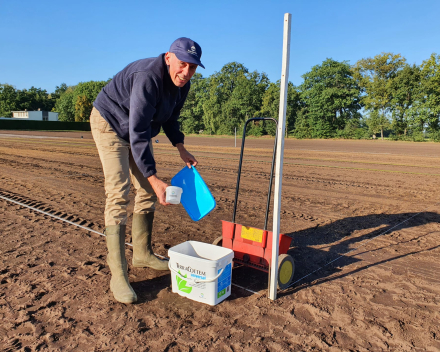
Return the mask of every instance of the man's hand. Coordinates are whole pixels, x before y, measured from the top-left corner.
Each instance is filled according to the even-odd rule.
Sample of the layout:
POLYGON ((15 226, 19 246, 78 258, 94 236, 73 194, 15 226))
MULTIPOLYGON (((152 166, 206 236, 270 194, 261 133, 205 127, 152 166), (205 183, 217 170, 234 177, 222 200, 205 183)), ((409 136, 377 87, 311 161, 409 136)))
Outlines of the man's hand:
POLYGON ((179 150, 180 156, 184 162, 185 162, 189 169, 190 167, 191 169, 191 165, 195 166, 199 163, 198 162, 193 155, 186 150, 183 144, 184 143, 180 143, 176 144, 177 149, 179 150))
POLYGON ((160 204, 166 206, 172 204, 166 202, 166 189, 168 186, 165 182, 161 181, 156 175, 151 175, 153 176, 148 177, 148 181, 149 181, 157 197, 160 204))

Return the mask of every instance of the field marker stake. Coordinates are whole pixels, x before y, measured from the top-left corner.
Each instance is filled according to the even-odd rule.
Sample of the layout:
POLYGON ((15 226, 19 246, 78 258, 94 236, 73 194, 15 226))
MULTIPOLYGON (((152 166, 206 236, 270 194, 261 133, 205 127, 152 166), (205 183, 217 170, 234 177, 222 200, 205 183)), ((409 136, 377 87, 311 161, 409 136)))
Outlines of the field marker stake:
POLYGON ((284 16, 283 47, 282 66, 282 72, 280 88, 280 100, 278 124, 278 136, 277 145, 275 178, 274 197, 273 222, 272 253, 269 277, 270 282, 268 295, 271 300, 276 300, 277 295, 278 262, 279 248, 280 226, 281 196, 282 186, 283 157, 284 155, 284 141, 286 122, 287 96, 288 90, 289 63, 290 57, 290 44, 291 22, 291 14, 287 12, 284 16))

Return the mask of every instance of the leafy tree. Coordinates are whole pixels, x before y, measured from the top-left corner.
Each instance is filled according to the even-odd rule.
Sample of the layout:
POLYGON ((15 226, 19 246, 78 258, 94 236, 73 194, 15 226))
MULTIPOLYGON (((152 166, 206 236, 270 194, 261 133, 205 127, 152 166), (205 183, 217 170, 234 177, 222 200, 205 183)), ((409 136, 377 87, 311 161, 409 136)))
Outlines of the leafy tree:
POLYGON ((207 86, 207 97, 203 104, 203 121, 206 129, 209 133, 213 132, 219 134, 230 134, 234 131, 234 127, 243 126, 246 119, 254 116, 255 112, 260 109, 263 94, 269 84, 266 74, 261 74, 255 71, 250 73, 242 64, 233 62, 223 66, 220 72, 217 72, 210 76, 207 86))
POLYGON ((398 73, 405 65, 407 61, 399 54, 383 53, 372 58, 362 59, 353 66, 353 75, 365 94, 362 98, 362 102, 368 111, 373 112, 371 116, 375 122, 380 124, 381 137, 383 140, 383 133, 384 129, 389 123, 388 117, 391 107, 391 101, 392 97, 390 87, 392 80, 396 77, 398 73))
POLYGON ((182 131, 185 133, 197 133, 201 130, 205 129, 203 121, 203 104, 206 99, 207 95, 207 81, 199 72, 193 75, 191 82, 191 88, 188 94, 187 98, 183 107, 180 114, 180 120, 182 131))
POLYGON ((107 83, 107 81, 90 81, 86 82, 81 82, 75 86, 73 93, 73 99, 75 114, 74 120, 78 122, 88 121, 90 116, 91 111, 93 107, 93 102, 96 98, 99 93, 102 89, 107 83))
POLYGON ((84 121, 88 121, 93 106, 93 102, 101 90, 109 81, 90 81, 88 82, 81 82, 75 86, 68 87, 64 84, 57 88, 54 94, 59 94, 60 95, 56 102, 55 107, 51 110, 59 113, 59 120, 71 122, 75 121, 79 122, 84 121))
POLYGON ((409 112, 416 131, 422 132, 426 127, 431 134, 435 135, 440 132, 440 127, 439 123, 440 117, 440 55, 433 53, 428 60, 423 62, 420 68, 420 83, 418 91, 415 98, 415 101, 409 112))
POLYGON ((392 112, 392 130, 399 136, 401 135, 406 136, 410 123, 410 109, 414 103, 420 84, 420 68, 415 65, 411 66, 409 65, 405 65, 402 70, 398 71, 396 77, 392 80, 391 80, 389 85, 391 98, 390 105, 390 109, 392 112))
POLYGON ((86 95, 81 95, 77 97, 75 105, 75 122, 83 122, 88 120, 92 109, 93 105, 89 100, 86 95))
POLYGON ((0 84, 0 116, 7 117, 12 117, 12 111, 14 111, 18 110, 17 103, 17 93, 16 89, 12 85, 6 84, 0 84))
POLYGON ((55 91, 49 95, 51 99, 55 101, 60 98, 60 96, 64 93, 65 93, 68 88, 68 86, 64 83, 63 82, 60 86, 56 86, 55 91))
MULTIPOLYGON (((203 105, 204 114, 203 117, 205 126, 209 133, 215 133, 219 131, 222 126, 224 130, 223 122, 224 118, 222 108, 229 99, 236 86, 237 75, 243 75, 249 71, 241 64, 234 62, 224 65, 220 72, 215 72, 209 79, 209 84, 207 88, 207 98, 203 105)), ((234 125, 235 121, 228 120, 228 124, 234 125)))
POLYGON ((75 86, 71 87, 68 87, 60 96, 56 101, 55 107, 51 110, 54 112, 58 112, 59 113, 58 117, 59 121, 74 122, 75 120, 75 111, 74 92, 75 86))
MULTIPOLYGON (((260 109, 263 95, 269 83, 268 77, 255 71, 247 74, 238 76, 236 87, 232 93, 230 98, 224 106, 225 118, 236 122, 234 126, 240 125, 244 126, 244 122, 248 119, 255 116, 258 110, 260 109)), ((250 134, 257 135, 263 134, 263 131, 259 124, 253 124, 251 129, 249 131, 250 134)), ((233 130, 233 126, 231 126, 231 133, 233 130)))
POLYGON ((328 138, 334 136, 337 130, 343 130, 350 119, 359 118, 358 111, 361 107, 360 97, 361 91, 359 86, 353 77, 349 64, 346 62, 339 62, 331 59, 327 59, 320 65, 313 66, 311 71, 303 75, 304 81, 300 88, 300 96, 305 105, 302 114, 302 118, 309 121, 301 121, 300 125, 302 135, 310 135, 314 138, 328 138), (308 133, 303 130, 307 125, 311 129, 308 133))
MULTIPOLYGON (((259 117, 271 117, 278 120, 279 116, 280 88, 280 79, 275 83, 271 83, 263 95, 261 109, 255 114, 259 117)), ((287 135, 293 131, 297 114, 301 107, 300 95, 296 87, 289 81, 288 86, 287 100, 286 121, 286 127, 287 135)), ((263 124, 264 128, 264 134, 275 135, 276 127, 272 122, 266 122, 263 124)))
POLYGON ((311 126, 312 121, 307 117, 307 107, 303 107, 298 111, 295 122, 294 135, 294 136, 299 139, 307 139, 312 138, 312 124, 311 126))
POLYGON ((385 114, 381 114, 378 110, 370 110, 365 119, 366 124, 368 127, 371 134, 375 135, 380 132, 381 132, 381 136, 383 140, 383 131, 389 128, 391 125, 389 120, 385 114))
POLYGON ((20 110, 36 111, 38 109, 46 111, 51 111, 56 101, 51 100, 47 91, 40 88, 37 88, 32 86, 29 90, 25 89, 17 91, 17 104, 20 110))
POLYGON ((12 111, 19 111, 23 110, 34 111, 39 109, 49 111, 53 108, 55 101, 50 98, 46 90, 32 86, 30 89, 16 90, 13 86, 6 84, 2 84, 0 87, 0 114, 6 116, 12 116, 12 111))
POLYGON ((363 139, 370 138, 371 135, 361 115, 359 113, 359 119, 353 119, 348 121, 344 129, 345 130, 338 130, 336 133, 336 137, 340 138, 353 139, 363 139))

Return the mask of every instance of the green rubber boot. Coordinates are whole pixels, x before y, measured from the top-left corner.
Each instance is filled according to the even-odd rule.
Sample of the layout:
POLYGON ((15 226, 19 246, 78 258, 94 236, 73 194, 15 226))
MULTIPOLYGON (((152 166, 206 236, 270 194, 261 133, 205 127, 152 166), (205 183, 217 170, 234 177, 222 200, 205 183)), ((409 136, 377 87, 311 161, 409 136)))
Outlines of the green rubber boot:
POLYGON ((110 283, 110 288, 116 300, 121 303, 130 304, 137 301, 137 296, 129 282, 127 271, 127 263, 125 255, 125 233, 126 225, 112 225, 106 227, 105 232, 108 251, 107 261, 112 275, 110 283))
POLYGON ((168 265, 168 261, 157 258, 153 252, 151 243, 153 222, 154 218, 154 211, 146 214, 133 214, 132 231, 133 257, 133 267, 148 267, 157 270, 169 270, 168 265))

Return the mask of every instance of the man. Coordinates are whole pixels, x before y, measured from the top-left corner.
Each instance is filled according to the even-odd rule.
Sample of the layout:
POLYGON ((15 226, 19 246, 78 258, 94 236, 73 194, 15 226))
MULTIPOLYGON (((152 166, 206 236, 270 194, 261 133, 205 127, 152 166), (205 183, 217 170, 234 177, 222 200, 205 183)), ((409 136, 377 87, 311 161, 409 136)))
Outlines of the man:
POLYGON ((134 303, 138 298, 130 285, 127 274, 127 262, 125 256, 125 233, 127 217, 127 206, 129 202, 130 177, 136 191, 132 228, 133 267, 149 267, 158 270, 168 270, 168 262, 157 258, 153 253, 151 244, 152 228, 156 201, 166 206, 165 190, 168 185, 157 177, 151 140, 159 133, 161 126, 171 142, 178 150, 182 159, 189 167, 197 165, 197 160, 184 148, 184 135, 179 129, 178 118, 190 88, 190 80, 199 65, 204 68, 200 60, 202 52, 200 46, 189 38, 180 38, 173 42, 168 52, 157 57, 139 60, 132 63, 115 75, 111 82, 106 85, 96 98, 90 118, 92 134, 96 144, 104 172, 106 197, 105 214, 105 230, 108 252, 107 261, 112 274, 110 288, 116 300, 123 303, 134 303))

